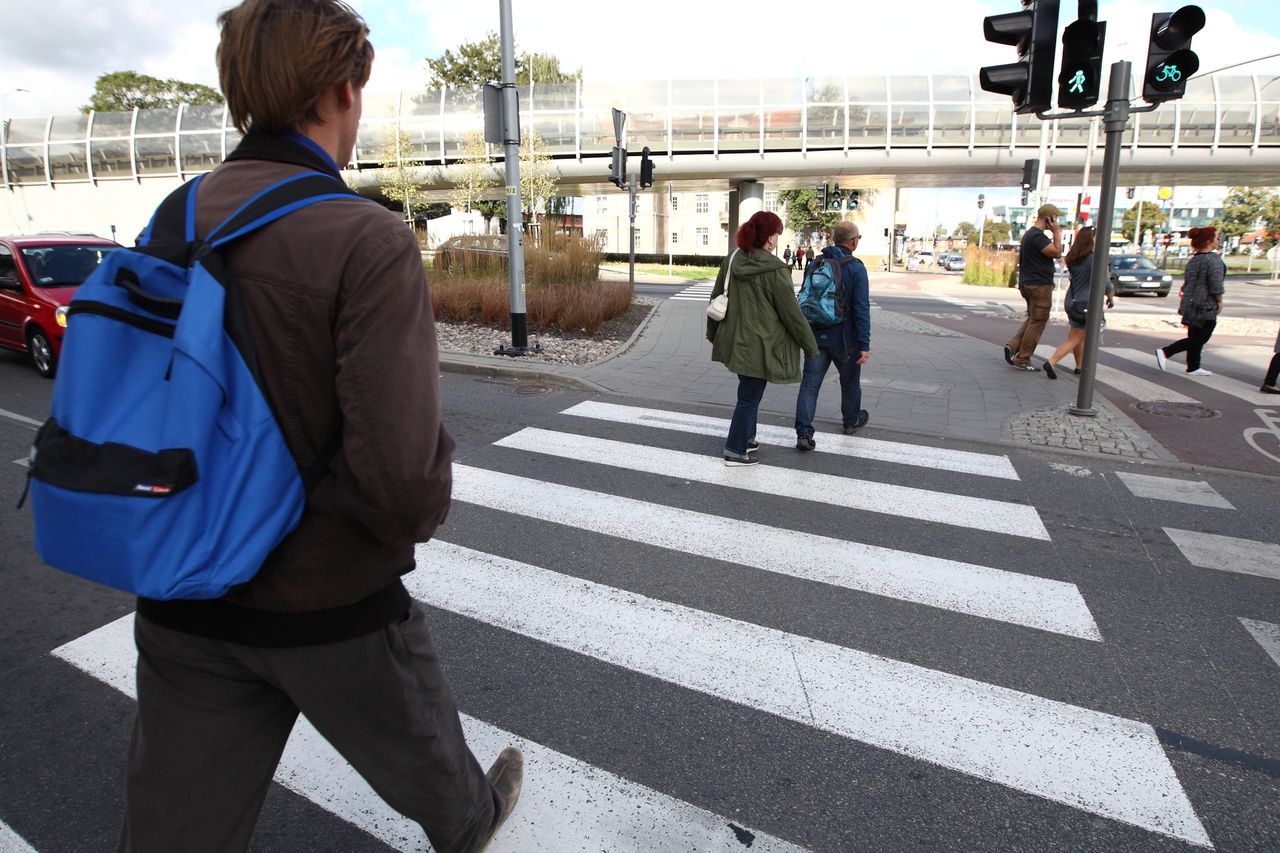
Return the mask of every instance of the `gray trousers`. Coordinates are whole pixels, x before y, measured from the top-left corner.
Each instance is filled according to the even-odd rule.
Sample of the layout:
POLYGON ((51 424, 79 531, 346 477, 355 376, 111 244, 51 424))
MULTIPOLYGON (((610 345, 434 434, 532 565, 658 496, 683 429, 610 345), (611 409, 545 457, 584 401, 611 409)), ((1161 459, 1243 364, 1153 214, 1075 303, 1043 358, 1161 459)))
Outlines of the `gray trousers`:
POLYGON ((139 617, 136 621, 138 709, 128 762, 126 815, 119 850, 134 853, 245 851, 289 734, 300 711, 391 807, 422 825, 436 852, 471 851, 486 838, 503 803, 465 743, 453 694, 443 675, 421 606, 415 602, 403 620, 345 642, 290 648, 254 648, 169 630, 139 617))

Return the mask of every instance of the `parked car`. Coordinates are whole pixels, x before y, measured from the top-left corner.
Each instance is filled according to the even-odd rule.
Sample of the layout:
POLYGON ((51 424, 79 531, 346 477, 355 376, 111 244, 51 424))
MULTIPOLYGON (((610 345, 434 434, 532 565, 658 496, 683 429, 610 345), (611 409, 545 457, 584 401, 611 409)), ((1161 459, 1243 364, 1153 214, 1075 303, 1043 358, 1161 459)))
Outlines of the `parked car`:
POLYGON ((965 260, 963 256, 955 253, 946 253, 938 256, 938 265, 940 269, 951 271, 963 271, 965 268, 965 260))
POLYGON ((1117 295, 1141 293, 1153 293, 1159 297, 1168 297, 1172 284, 1172 276, 1158 267, 1147 257, 1140 255, 1112 255, 1110 259, 1110 276, 1117 295))
POLYGON ((107 253, 121 247, 117 243, 100 237, 63 234, 38 234, 29 236, 0 237, 0 347, 29 354, 36 369, 43 376, 51 378, 55 375, 67 321, 67 307, 78 287, 98 266, 107 253))

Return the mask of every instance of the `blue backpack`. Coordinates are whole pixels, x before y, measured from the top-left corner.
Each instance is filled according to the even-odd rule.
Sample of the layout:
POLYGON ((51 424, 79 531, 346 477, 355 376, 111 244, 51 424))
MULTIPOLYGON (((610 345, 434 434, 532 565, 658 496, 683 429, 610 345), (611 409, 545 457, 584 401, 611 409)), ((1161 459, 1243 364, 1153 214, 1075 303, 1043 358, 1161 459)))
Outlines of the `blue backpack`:
POLYGON ((195 203, 200 177, 168 196, 133 250, 113 250, 79 289, 68 310, 68 323, 49 418, 36 434, 28 476, 37 551, 48 565, 105 585, 152 599, 211 599, 252 578, 278 543, 299 523, 309 489, 323 476, 340 444, 340 429, 313 463, 302 472, 287 446, 262 387, 241 294, 222 249, 234 241, 302 207, 330 199, 357 197, 336 178, 308 171, 261 190, 201 240, 195 234, 195 203))
POLYGON ((841 270, 845 264, 852 260, 851 255, 837 258, 822 256, 808 267, 798 296, 801 312, 811 325, 819 327, 828 327, 841 323, 844 317, 844 289, 841 270))

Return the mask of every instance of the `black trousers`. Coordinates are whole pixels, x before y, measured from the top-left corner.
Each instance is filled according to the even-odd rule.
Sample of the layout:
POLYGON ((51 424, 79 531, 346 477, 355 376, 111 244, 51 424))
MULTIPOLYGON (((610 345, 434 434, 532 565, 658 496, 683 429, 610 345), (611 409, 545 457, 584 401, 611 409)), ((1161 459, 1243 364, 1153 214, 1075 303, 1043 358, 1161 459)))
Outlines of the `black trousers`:
POLYGON ((1186 368, 1189 373, 1200 368, 1202 349, 1211 337, 1216 326, 1216 320, 1212 320, 1201 325, 1188 327, 1188 336, 1162 348, 1167 358, 1182 352, 1186 351, 1186 368))
POLYGON ((1280 377, 1280 351, 1273 355, 1263 382, 1264 386, 1274 387, 1280 377))
POLYGON ((125 822, 119 850, 134 853, 226 853, 245 850, 290 733, 300 711, 390 806, 422 825, 435 851, 471 852, 487 836, 503 804, 466 744, 452 691, 446 682, 420 605, 415 603, 403 620, 349 641, 292 648, 257 648, 216 641, 160 627, 139 617, 136 621, 138 709, 127 769, 125 822))

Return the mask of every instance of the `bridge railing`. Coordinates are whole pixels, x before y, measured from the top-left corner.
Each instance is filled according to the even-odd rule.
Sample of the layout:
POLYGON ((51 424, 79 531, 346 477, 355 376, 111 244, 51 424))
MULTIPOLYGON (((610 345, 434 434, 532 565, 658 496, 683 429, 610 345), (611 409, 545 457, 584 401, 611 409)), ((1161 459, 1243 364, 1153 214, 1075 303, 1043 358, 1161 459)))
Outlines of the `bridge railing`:
MULTIPOLYGON (((966 148, 970 150, 1039 146, 1040 122, 1032 116, 1014 116, 1008 98, 981 91, 974 77, 959 75, 896 75, 793 79, 677 80, 520 86, 522 128, 536 132, 550 156, 565 158, 605 156, 614 143, 611 108, 627 111, 627 146, 634 151, 647 144, 656 155, 675 157, 682 153, 739 154, 818 150, 966 148)), ((222 106, 182 106, 175 108, 9 120, 3 128, 0 169, 3 186, 142 179, 154 176, 186 177, 213 169, 241 139, 222 106)), ((1124 142, 1134 148, 1280 148, 1280 76, 1214 76, 1191 80, 1185 98, 1136 117, 1124 142)), ((478 89, 446 89, 366 94, 354 159, 358 168, 375 168, 387 160, 386 145, 400 132, 408 137, 410 158, 424 164, 452 163, 465 155, 469 138, 483 127, 482 101, 478 89)), ((1087 120, 1054 121, 1049 140, 1054 148, 1085 146, 1091 137, 1087 120)))

